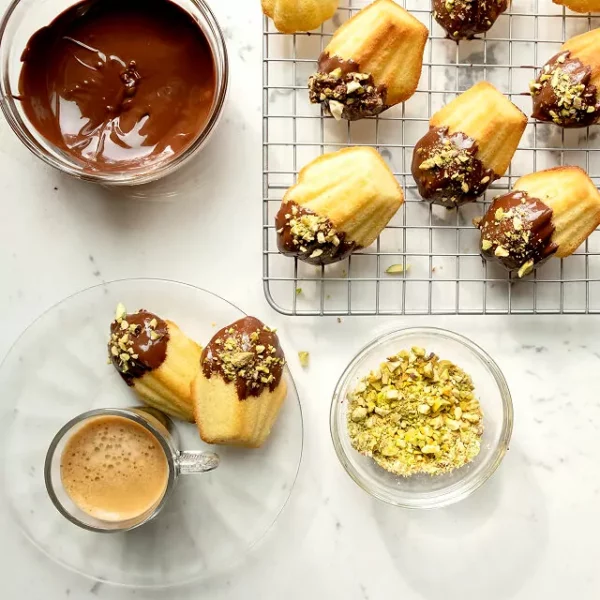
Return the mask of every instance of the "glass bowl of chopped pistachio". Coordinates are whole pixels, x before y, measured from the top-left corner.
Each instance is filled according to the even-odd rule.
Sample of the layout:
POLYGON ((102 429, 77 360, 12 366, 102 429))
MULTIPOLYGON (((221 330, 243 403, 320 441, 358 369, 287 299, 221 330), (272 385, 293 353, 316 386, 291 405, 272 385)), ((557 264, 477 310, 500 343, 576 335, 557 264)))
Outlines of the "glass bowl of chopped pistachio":
POLYGON ((360 351, 346 369, 336 387, 331 407, 331 429, 334 446, 341 463, 355 482, 373 496, 388 503, 407 508, 436 508, 449 505, 468 497, 494 473, 507 451, 513 428, 513 410, 510 392, 503 374, 489 355, 470 340, 458 334, 435 328, 414 328, 393 331, 378 337, 360 351))

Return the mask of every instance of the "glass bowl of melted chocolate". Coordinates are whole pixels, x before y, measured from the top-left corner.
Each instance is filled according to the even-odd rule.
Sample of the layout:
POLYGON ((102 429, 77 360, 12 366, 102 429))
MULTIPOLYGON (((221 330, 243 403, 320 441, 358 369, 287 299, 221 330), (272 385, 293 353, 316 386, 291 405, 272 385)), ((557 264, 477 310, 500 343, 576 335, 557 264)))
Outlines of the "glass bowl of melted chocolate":
POLYGON ((173 172, 204 146, 218 121, 226 95, 228 76, 227 53, 223 36, 215 17, 203 0, 51 0, 13 0, 0 23, 0 90, 4 115, 15 133, 32 152, 50 165, 79 178, 110 185, 131 185, 151 182, 173 172))

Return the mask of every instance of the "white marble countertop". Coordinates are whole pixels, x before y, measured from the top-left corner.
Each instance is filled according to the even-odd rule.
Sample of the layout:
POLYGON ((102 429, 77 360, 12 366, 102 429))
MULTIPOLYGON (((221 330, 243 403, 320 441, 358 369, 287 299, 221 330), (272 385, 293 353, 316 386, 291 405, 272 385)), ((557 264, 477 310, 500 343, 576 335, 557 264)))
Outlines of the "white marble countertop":
POLYGON ((162 277, 192 283, 212 290, 285 331, 292 370, 301 394, 306 430, 304 461, 294 495, 282 518, 246 566, 211 582, 157 593, 115 588, 79 577, 55 566, 20 536, 6 514, 0 515, 0 597, 4 600, 134 598, 294 600, 336 598, 355 600, 390 598, 468 600, 596 598, 600 587, 597 540, 600 534, 600 402, 592 376, 600 366, 600 341, 595 334, 598 317, 468 317, 316 319, 284 318, 269 310, 261 286, 261 18, 257 0, 211 1, 228 39, 232 74, 230 93, 222 122, 208 152, 194 165, 200 175, 188 191, 173 201, 140 201, 117 197, 101 189, 66 178, 40 163, 21 145, 3 120, 0 124, 0 177, 3 183, 4 216, 0 236, 0 313, 2 317, 1 357, 26 326, 44 310, 67 295, 99 282, 134 276, 162 277), (515 406, 515 429, 510 452, 494 477, 467 501, 447 509, 419 513, 397 509, 372 500, 351 481, 337 461, 330 439, 328 419, 330 397, 340 372, 356 351, 378 332, 392 327, 422 324, 447 327, 470 337, 493 355, 509 380, 515 406), (294 357, 299 349, 311 351, 311 368, 302 371, 294 357))

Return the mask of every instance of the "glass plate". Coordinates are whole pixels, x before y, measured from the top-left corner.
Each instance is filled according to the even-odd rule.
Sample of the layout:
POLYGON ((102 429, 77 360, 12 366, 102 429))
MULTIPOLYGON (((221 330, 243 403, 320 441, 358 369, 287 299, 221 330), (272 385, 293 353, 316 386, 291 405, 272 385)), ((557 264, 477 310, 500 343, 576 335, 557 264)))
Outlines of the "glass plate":
MULTIPOLYGON (((135 279, 117 281, 90 288, 67 298, 39 317, 19 338, 0 367, 1 402, 0 407, 0 439, 4 440, 0 457, 4 466, 4 496, 21 530, 35 546, 62 566, 99 581, 129 586, 162 587, 207 578, 241 563, 251 550, 276 521, 291 493, 301 461, 303 442, 302 414, 297 392, 288 369, 284 372, 288 383, 288 397, 267 444, 259 450, 216 447, 222 465, 212 473, 181 478, 171 500, 157 519, 132 532, 107 535, 88 532, 66 521, 52 505, 45 488, 43 474, 44 456, 53 437, 63 424, 81 412, 102 407, 126 407, 140 403, 106 360, 107 332, 118 301, 131 310, 144 308, 174 321, 191 337, 205 345, 218 329, 245 315, 240 309, 212 293, 189 285, 163 280, 135 279)), ((182 440, 182 449, 201 449, 209 447, 200 440, 195 426, 179 422, 177 427, 182 440)))

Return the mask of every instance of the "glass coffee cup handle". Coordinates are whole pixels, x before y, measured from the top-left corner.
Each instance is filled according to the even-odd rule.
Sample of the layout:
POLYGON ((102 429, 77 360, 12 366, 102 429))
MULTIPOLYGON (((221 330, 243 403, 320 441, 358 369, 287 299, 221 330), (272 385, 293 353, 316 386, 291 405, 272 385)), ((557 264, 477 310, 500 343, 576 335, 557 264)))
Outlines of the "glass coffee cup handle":
POLYGON ((211 452, 191 451, 180 451, 177 456, 178 461, 179 473, 183 475, 210 472, 218 467, 220 460, 219 456, 216 454, 211 452))

